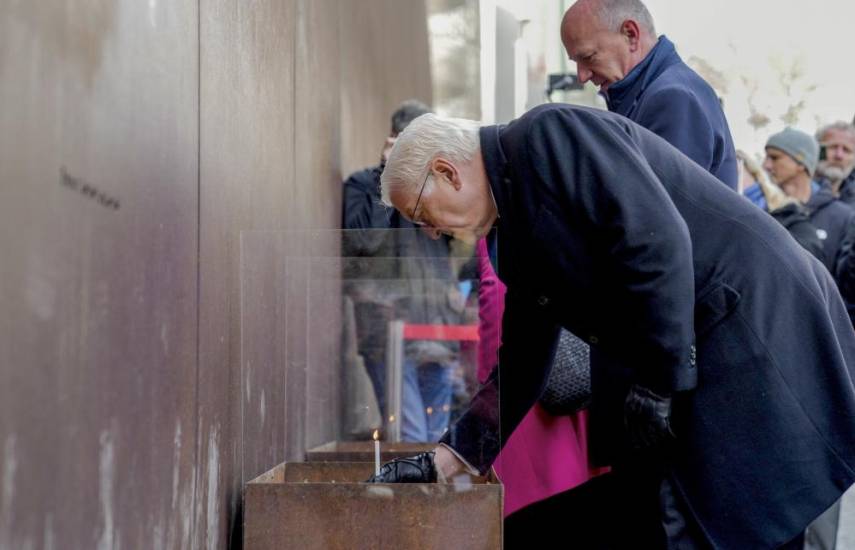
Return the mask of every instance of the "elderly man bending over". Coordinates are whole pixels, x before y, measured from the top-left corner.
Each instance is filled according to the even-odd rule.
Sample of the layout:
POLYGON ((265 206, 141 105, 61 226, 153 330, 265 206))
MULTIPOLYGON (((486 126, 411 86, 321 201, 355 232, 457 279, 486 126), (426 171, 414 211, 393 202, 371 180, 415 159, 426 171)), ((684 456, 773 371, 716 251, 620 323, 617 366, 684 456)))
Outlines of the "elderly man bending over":
POLYGON ((855 389, 850 368, 855 364, 855 338, 843 302, 826 268, 802 250, 776 221, 730 190, 663 140, 624 117, 580 107, 551 105, 536 108, 508 126, 479 128, 476 122, 423 115, 399 136, 382 177, 383 199, 434 237, 444 233, 472 242, 497 226, 500 274, 508 288, 499 366, 434 452, 388 463, 372 482, 442 481, 465 471, 485 473, 506 439, 538 398, 549 371, 560 326, 583 338, 609 359, 605 367, 592 361, 593 406, 590 432, 599 432, 599 454, 612 464, 627 494, 615 501, 605 547, 680 547, 765 548, 786 547, 855 480, 855 389))

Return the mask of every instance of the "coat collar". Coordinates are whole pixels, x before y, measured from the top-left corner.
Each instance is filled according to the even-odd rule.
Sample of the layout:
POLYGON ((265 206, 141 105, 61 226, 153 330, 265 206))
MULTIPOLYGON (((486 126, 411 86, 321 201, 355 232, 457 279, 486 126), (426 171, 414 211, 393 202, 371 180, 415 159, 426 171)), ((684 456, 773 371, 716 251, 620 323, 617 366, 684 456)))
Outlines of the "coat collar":
POLYGON ((626 116, 632 111, 647 87, 669 67, 682 61, 677 53, 674 45, 664 34, 659 39, 654 47, 641 62, 637 65, 621 80, 611 85, 604 95, 610 111, 626 116))
MULTIPOLYGON (((841 182, 838 192, 840 198, 845 200, 855 195, 855 169, 841 182)), ((831 181, 826 178, 822 178, 818 181, 822 187, 826 187, 830 190, 832 187, 831 181)))
POLYGON ((499 217, 497 221, 497 226, 502 218, 507 212, 509 196, 509 186, 510 180, 507 175, 508 163, 500 142, 500 135, 503 125, 484 126, 480 130, 480 139, 481 151, 489 185, 496 203, 499 217))

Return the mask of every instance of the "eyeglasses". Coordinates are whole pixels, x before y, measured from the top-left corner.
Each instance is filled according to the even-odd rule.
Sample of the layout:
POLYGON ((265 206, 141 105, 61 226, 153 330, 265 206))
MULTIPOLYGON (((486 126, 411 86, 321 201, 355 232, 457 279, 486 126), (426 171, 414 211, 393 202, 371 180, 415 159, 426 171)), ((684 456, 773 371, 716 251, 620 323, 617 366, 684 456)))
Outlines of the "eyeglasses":
POLYGON ((416 220, 416 214, 421 197, 425 189, 427 181, 430 176, 430 170, 428 170, 422 186, 418 195, 417 200, 414 207, 412 211, 411 218, 413 224, 419 226, 424 226, 428 225, 425 222, 416 220))

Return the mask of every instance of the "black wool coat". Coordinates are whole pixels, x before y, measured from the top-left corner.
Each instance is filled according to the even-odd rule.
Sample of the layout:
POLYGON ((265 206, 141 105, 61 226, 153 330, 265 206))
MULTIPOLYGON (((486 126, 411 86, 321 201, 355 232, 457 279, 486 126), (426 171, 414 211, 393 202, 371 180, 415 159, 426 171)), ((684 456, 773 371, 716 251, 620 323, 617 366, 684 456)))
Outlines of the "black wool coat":
POLYGON ((629 382, 676 392, 673 421, 677 438, 667 458, 668 471, 678 492, 714 546, 724 548, 771 548, 791 540, 855 482, 855 335, 834 282, 823 265, 804 251, 773 218, 730 190, 664 140, 621 116, 566 104, 538 107, 505 127, 484 127, 481 132, 482 153, 498 212, 498 272, 508 288, 498 369, 443 440, 481 471, 487 470, 502 444, 537 399, 547 378, 560 326, 591 343, 594 404, 589 432, 609 461, 623 460, 622 405, 629 382), (593 351, 622 368, 600 373, 593 351))

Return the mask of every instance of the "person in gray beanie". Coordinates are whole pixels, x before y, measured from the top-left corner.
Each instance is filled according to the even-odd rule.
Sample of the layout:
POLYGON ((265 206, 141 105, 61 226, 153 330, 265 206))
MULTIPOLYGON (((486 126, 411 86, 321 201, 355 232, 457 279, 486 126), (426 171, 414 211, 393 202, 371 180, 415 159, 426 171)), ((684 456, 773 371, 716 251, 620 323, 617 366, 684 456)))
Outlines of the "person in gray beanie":
MULTIPOLYGON (((768 161, 768 153, 770 148, 784 153, 794 161, 805 169, 809 179, 812 178, 817 166, 819 159, 819 145, 814 137, 806 133, 796 129, 788 127, 784 130, 771 136, 766 142, 767 159, 768 161)), ((783 187, 782 181, 777 183, 783 187)))
POLYGON ((846 260, 844 242, 855 238, 855 211, 836 198, 828 186, 823 186, 813 179, 819 160, 819 144, 813 136, 792 128, 788 128, 771 136, 766 143, 766 156, 763 167, 773 181, 788 195, 806 207, 811 222, 817 229, 817 235, 823 244, 823 262, 836 281, 846 302, 851 319, 855 325, 855 294, 844 290, 850 288, 855 289, 855 265, 848 267, 852 261, 846 260))

